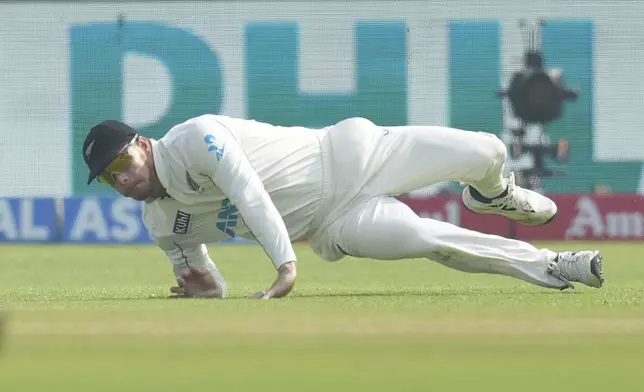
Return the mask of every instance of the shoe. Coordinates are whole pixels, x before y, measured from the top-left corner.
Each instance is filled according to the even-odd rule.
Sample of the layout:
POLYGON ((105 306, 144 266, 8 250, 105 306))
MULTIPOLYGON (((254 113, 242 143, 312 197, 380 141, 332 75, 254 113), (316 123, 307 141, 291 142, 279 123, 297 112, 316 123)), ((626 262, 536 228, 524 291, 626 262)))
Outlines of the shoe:
POLYGON ((602 267, 602 257, 599 251, 581 251, 579 252, 561 252, 557 254, 556 258, 548 263, 548 273, 562 280, 568 284, 569 288, 574 288, 571 282, 578 282, 590 287, 601 288, 605 280, 603 276, 602 267))
POLYGON ((465 207, 472 212, 483 214, 492 214, 501 215, 526 225, 535 226, 544 225, 551 222, 555 218, 557 211, 557 206, 551 199, 536 192, 522 188, 515 184, 515 178, 514 173, 511 173, 507 180, 508 187, 506 195, 484 202, 480 201, 474 198, 470 186, 466 186, 462 194, 462 201, 465 207))

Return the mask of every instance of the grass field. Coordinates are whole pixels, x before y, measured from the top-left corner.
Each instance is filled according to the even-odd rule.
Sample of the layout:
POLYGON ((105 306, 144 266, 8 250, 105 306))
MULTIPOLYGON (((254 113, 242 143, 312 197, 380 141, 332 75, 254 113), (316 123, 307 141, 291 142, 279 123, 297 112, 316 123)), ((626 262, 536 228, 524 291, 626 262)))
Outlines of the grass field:
POLYGON ((538 244, 555 250, 597 248, 603 251, 606 286, 599 291, 577 285, 576 291, 550 291, 505 277, 462 274, 426 260, 386 262, 348 258, 338 263, 325 263, 304 246, 298 246, 299 276, 297 290, 290 298, 267 301, 249 300, 244 297, 267 286, 274 278, 274 269, 258 246, 222 246, 210 250, 229 283, 231 300, 172 300, 166 298, 173 281, 170 265, 159 250, 153 247, 0 246, 0 300, 6 314, 6 332, 0 359, 0 391, 303 391, 547 391, 644 390, 644 275, 644 244, 570 244, 538 244))

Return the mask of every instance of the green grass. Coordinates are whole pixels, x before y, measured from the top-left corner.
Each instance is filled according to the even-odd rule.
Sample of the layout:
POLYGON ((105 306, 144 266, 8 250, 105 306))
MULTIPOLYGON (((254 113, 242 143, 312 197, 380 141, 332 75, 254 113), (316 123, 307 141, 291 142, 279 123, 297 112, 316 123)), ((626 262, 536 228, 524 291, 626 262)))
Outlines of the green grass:
POLYGON ((0 391, 171 391, 175 390, 244 391, 484 391, 603 390, 617 387, 624 390, 643 390, 644 334, 644 244, 608 244, 539 244, 555 250, 594 248, 602 249, 607 283, 600 291, 579 286, 575 291, 555 292, 501 276, 462 274, 426 260, 380 261, 347 258, 339 263, 325 263, 304 246, 297 246, 299 279, 295 293, 286 299, 266 301, 249 300, 244 297, 273 283, 274 269, 259 246, 212 246, 211 253, 229 282, 230 300, 172 300, 166 298, 174 282, 169 263, 155 247, 0 246, 0 303, 6 314, 6 334, 0 358, 0 391))

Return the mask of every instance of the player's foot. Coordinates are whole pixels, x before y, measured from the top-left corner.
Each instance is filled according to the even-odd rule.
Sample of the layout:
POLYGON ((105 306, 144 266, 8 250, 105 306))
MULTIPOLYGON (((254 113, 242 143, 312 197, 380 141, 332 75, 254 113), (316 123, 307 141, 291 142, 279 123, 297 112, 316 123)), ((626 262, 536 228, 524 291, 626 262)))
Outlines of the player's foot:
POLYGON ((502 215, 526 225, 537 226, 549 223, 553 220, 557 212, 557 206, 551 199, 536 192, 522 188, 515 184, 515 180, 514 173, 511 173, 507 180, 508 186, 507 191, 499 197, 492 199, 487 199, 478 193, 478 191, 470 186, 466 186, 462 194, 462 201, 465 207, 469 210, 476 213, 502 215))
POLYGON ((582 283, 590 287, 598 288, 602 287, 604 280, 602 269, 602 257, 599 251, 581 251, 579 252, 561 252, 557 254, 556 258, 548 263, 548 272, 554 276, 562 280, 568 284, 570 289, 574 287, 571 282, 577 282, 582 283))

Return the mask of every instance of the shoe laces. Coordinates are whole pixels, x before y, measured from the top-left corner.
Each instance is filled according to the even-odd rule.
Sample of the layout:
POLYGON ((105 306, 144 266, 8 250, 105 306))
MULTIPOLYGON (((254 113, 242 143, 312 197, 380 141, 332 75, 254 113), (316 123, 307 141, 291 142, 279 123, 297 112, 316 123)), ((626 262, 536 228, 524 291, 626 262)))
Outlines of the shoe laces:
POLYGON ((534 210, 525 196, 522 189, 516 185, 514 172, 511 172, 507 180, 507 195, 496 200, 494 204, 498 207, 509 211, 518 210, 528 213, 534 213, 534 210))
POLYGON ((550 262, 548 266, 555 276, 571 281, 578 281, 584 277, 580 268, 579 258, 576 252, 563 252, 558 254, 554 260, 550 262))

